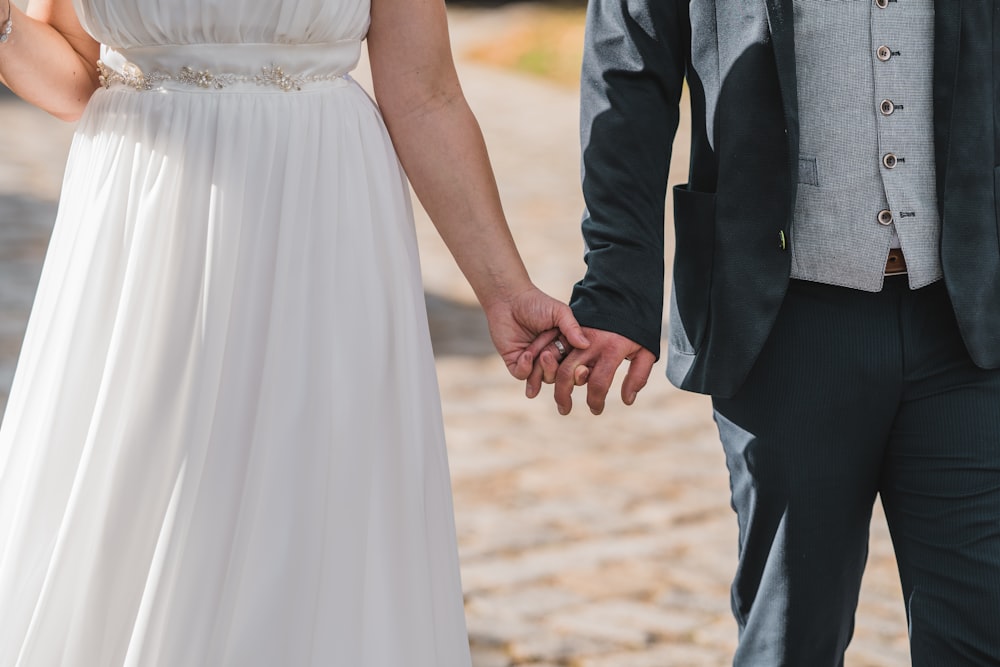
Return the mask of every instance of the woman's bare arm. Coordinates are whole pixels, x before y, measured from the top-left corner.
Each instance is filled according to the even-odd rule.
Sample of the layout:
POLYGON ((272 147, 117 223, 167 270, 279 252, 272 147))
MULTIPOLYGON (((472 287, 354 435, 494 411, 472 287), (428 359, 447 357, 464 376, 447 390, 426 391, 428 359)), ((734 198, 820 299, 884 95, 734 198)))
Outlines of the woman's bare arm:
POLYGON ((495 300, 532 286, 507 227, 481 131, 463 95, 452 60, 443 0, 373 0, 372 23, 368 37, 375 95, 407 175, 421 201, 484 306, 495 300))
MULTIPOLYGON (((7 42, 0 44, 0 80, 22 98, 64 120, 77 120, 98 85, 96 65, 99 55, 99 44, 84 31, 77 17, 71 0, 31 0, 26 13, 11 5, 13 29, 7 42)), ((0 0, 0 16, 5 8, 6 0, 0 0)))
POLYGON ((375 94, 401 162, 416 193, 487 313, 495 345, 515 377, 526 379, 539 352, 560 330, 574 348, 589 345, 567 306, 540 292, 531 282, 507 226, 483 136, 460 87, 450 48, 444 0, 372 0, 372 20, 368 38, 375 94))

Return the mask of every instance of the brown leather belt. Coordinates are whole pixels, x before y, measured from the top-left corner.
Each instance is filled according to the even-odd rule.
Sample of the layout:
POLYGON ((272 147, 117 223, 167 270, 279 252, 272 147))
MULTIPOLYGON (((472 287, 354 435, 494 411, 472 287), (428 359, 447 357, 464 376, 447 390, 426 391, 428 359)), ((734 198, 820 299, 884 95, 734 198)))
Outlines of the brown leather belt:
POLYGON ((905 258, 901 249, 897 248, 892 248, 889 252, 884 272, 885 276, 903 274, 907 273, 907 268, 905 258))

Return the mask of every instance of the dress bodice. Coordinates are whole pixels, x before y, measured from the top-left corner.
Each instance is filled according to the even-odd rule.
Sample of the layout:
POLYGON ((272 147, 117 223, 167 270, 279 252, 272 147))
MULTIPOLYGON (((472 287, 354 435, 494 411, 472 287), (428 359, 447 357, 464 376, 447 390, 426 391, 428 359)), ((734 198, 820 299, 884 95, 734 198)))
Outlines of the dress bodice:
POLYGON ((124 48, 167 45, 250 43, 265 44, 318 44, 362 39, 366 33, 369 20, 370 0, 73 0, 81 21, 90 34, 103 44, 124 48))

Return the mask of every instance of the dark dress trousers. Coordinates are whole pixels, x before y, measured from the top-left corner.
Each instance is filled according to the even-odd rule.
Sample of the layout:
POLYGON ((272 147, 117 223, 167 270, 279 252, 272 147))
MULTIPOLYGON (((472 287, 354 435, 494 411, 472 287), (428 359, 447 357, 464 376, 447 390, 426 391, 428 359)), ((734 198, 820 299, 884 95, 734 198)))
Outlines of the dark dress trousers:
POLYGON ((590 0, 582 86, 583 188, 587 273, 574 290, 572 306, 581 324, 622 334, 659 355, 663 303, 664 209, 667 174, 685 80, 691 91, 692 143, 689 182, 673 191, 675 244, 667 374, 680 388, 711 394, 727 460, 739 530, 739 560, 731 594, 740 640, 733 663, 741 667, 843 667, 867 551, 868 524, 876 495, 882 498, 896 553, 909 623, 912 664, 924 667, 1000 666, 1000 283, 998 210, 1000 131, 1000 0, 935 0, 934 37, 934 144, 944 280, 918 290, 910 290, 905 277, 888 278, 882 291, 873 293, 790 279, 790 226, 796 195, 800 144, 793 11, 799 0, 590 0))

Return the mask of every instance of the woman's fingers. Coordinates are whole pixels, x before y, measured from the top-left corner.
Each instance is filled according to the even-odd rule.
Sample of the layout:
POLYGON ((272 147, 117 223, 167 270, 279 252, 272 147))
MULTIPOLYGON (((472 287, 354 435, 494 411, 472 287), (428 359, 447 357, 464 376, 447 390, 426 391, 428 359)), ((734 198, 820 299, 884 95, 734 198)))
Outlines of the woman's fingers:
POLYGON ((556 324, 570 346, 577 349, 586 349, 591 343, 584 333, 582 328, 573 315, 571 308, 562 304, 556 318, 556 324))

